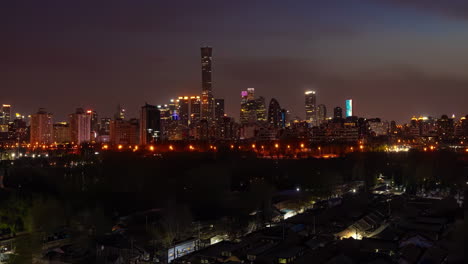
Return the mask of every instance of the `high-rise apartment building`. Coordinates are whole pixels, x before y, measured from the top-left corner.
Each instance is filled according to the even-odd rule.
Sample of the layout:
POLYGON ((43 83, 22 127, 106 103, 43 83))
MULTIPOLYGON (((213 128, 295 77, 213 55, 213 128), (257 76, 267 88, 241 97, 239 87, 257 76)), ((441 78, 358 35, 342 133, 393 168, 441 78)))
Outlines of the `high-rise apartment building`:
POLYGON ((54 116, 50 113, 48 113, 41 107, 37 113, 31 115, 30 128, 30 144, 49 144, 53 143, 53 122, 52 117, 54 116))
POLYGON ((71 142, 76 144, 80 144, 91 141, 91 122, 92 112, 88 113, 81 108, 77 108, 75 113, 71 114, 69 117, 70 128, 71 138, 71 142))

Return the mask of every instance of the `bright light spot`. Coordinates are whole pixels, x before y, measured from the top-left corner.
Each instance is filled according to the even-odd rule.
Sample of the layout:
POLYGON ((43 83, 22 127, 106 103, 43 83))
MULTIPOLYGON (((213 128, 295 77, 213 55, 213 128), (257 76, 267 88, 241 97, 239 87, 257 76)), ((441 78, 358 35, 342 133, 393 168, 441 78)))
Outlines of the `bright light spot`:
POLYGON ((303 148, 304 148, 304 144, 301 144, 300 147, 303 148))
POLYGON ((155 150, 154 146, 150 146, 149 149, 150 151, 154 151, 155 150))
POLYGON ((352 189, 352 192, 355 193, 356 193, 356 189, 352 189))
POLYGON ((171 144, 169 147, 169 150, 172 150, 170 151, 174 150, 173 146, 171 144))
POLYGON ((279 148, 279 144, 275 144, 275 148, 279 148))
POLYGON ((118 149, 120 150, 124 147, 122 145, 118 145, 118 149))
POLYGON ((254 144, 252 144, 252 148, 256 148, 256 145, 254 144))
POLYGON ((299 186, 298 188, 297 186, 296 191, 299 192, 300 190, 299 186))
POLYGON ((100 153, 98 152, 93 153, 96 155, 97 155, 100 153))

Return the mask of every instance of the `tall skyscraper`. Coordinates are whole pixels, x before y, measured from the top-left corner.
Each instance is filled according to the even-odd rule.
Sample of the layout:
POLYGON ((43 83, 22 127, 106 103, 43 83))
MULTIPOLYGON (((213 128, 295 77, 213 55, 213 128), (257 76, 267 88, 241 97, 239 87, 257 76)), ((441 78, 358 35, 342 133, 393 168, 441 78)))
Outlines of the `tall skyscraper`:
POLYGON ((224 103, 224 99, 215 99, 215 106, 214 110, 215 114, 215 121, 218 122, 222 122, 223 116, 224 118, 225 110, 224 103))
POLYGON ((82 108, 77 108, 75 113, 74 113, 69 116, 70 124, 71 141, 76 144, 80 144, 91 141, 91 121, 92 111, 90 114, 86 113, 82 108))
POLYGON ((305 102, 306 120, 307 122, 312 124, 312 126, 316 126, 317 121, 317 117, 316 110, 317 112, 316 105, 316 92, 311 90, 309 90, 305 92, 305 102))
POLYGON ((272 98, 269 104, 268 113, 268 123, 272 125, 276 128, 281 127, 282 127, 281 123, 282 119, 282 110, 278 101, 274 98, 272 98))
POLYGON ((352 99, 348 99, 347 101, 346 99, 346 117, 354 116, 353 115, 353 103, 352 99))
POLYGON ((30 144, 49 144, 53 143, 53 127, 52 114, 46 112, 44 108, 40 108, 36 114, 31 114, 30 131, 30 144))
POLYGON ((3 104, 0 113, 0 124, 4 124, 7 125, 12 121, 11 116, 11 105, 5 104, 3 104))
POLYGON ((319 104, 317 108, 317 125, 320 125, 325 122, 326 118, 327 112, 326 106, 323 104, 319 104))
POLYGON ((146 104, 141 108, 140 127, 140 144, 144 145, 158 141, 160 136, 161 130, 161 125, 160 112, 156 106, 146 104))
POLYGON ((254 88, 248 88, 248 91, 241 91, 241 105, 240 120, 242 124, 253 123, 258 122, 256 121, 263 122, 267 122, 267 116, 265 103, 265 99, 261 96, 255 99, 254 88))
POLYGON ((214 98, 212 92, 212 47, 202 47, 201 50, 202 79, 202 96, 201 100, 202 104, 201 118, 210 121, 214 120, 214 98))
POLYGON ((334 119, 342 119, 343 117, 343 111, 341 107, 335 107, 334 110, 334 119))

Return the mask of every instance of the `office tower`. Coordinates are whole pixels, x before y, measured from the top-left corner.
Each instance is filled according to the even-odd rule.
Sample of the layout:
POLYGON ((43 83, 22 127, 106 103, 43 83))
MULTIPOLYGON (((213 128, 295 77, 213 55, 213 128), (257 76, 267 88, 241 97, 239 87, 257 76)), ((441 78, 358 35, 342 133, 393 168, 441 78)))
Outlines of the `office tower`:
POLYGON ((109 135, 110 131, 110 126, 111 118, 102 118, 100 119, 99 130, 99 135, 109 135))
POLYGON ((125 114, 126 110, 119 104, 117 107, 117 111, 115 115, 114 114, 114 119, 116 120, 118 119, 125 120, 125 114))
POLYGON ((306 121, 312 124, 312 126, 316 126, 317 125, 316 102, 316 92, 314 91, 309 90, 305 92, 305 105, 306 117, 306 121))
POLYGON ((334 110, 334 114, 333 118, 336 119, 342 119, 343 117, 343 111, 341 107, 335 107, 334 110))
POLYGON ((467 115, 463 117, 461 117, 460 122, 461 122, 462 134, 464 136, 468 136, 468 115, 467 115))
POLYGON ((81 144, 85 142, 91 142, 91 114, 86 113, 82 108, 77 108, 75 113, 74 113, 69 116, 70 128, 71 138, 71 142, 77 144, 81 144))
POLYGON ((324 123, 326 119, 327 111, 326 106, 323 104, 319 104, 317 108, 317 125, 320 125, 324 123))
POLYGON ((280 119, 281 128, 286 128, 287 124, 288 126, 289 116, 289 111, 285 109, 282 109, 281 112, 281 121, 280 119))
POLYGON ((352 99, 348 99, 347 101, 346 99, 346 117, 350 117, 353 116, 353 103, 352 99))
POLYGON ((161 127, 160 112, 156 106, 146 104, 141 108, 140 129, 140 144, 144 145, 148 144, 153 143, 159 140, 160 135, 161 131, 161 127))
POLYGON ((66 122, 61 122, 53 124, 53 136, 54 142, 61 144, 64 143, 70 143, 71 141, 71 134, 70 125, 66 122))
POLYGON ((189 124, 190 116, 190 97, 188 96, 182 96, 178 98, 178 111, 180 123, 187 126, 189 124))
POLYGON ((260 122, 266 122, 267 120, 267 111, 266 109, 265 98, 261 96, 259 98, 255 99, 255 104, 256 120, 260 122))
POLYGON ((0 124, 8 125, 12 120, 11 119, 11 105, 5 104, 3 104, 0 113, 0 124))
POLYGON ((224 99, 215 99, 215 110, 214 108, 215 115, 215 121, 217 122, 221 122, 223 117, 224 117, 225 113, 224 99))
POLYGON ((252 123, 259 122, 267 122, 267 116, 265 103, 265 99, 261 96, 255 99, 254 96, 254 88, 248 88, 248 91, 241 91, 241 105, 240 120, 242 124, 252 123))
POLYGON ((86 113, 91 116, 91 131, 97 133, 99 130, 99 121, 97 112, 94 110, 87 110, 86 113))
POLYGON ((133 119, 127 120, 118 119, 116 120, 112 120, 110 124, 110 142, 113 144, 124 144, 135 145, 139 144, 139 123, 137 119, 133 119))
POLYGON ((272 98, 269 105, 268 114, 268 123, 272 125, 276 128, 281 127, 282 127, 282 110, 278 101, 274 98, 272 98))
POLYGON ((52 114, 47 112, 41 107, 37 113, 31 115, 30 130, 30 144, 49 144, 53 143, 53 127, 52 114))
POLYGON ((255 88, 247 88, 247 92, 246 99, 249 100, 254 100, 255 98, 255 88))
POLYGON ((202 109, 201 114, 201 118, 210 121, 214 120, 214 100, 212 92, 212 47, 202 47, 201 50, 202 79, 202 96, 201 100, 202 104, 201 105, 202 109))
POLYGON ((201 117, 201 100, 200 96, 192 96, 190 99, 190 123, 196 123, 200 121, 201 117))

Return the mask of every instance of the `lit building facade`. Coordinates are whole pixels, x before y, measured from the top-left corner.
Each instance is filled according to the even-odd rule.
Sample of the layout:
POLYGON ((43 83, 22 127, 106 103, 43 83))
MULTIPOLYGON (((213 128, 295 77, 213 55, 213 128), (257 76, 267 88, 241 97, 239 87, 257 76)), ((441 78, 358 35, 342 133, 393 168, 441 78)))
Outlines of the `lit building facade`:
POLYGON ((316 126, 317 124, 317 115, 316 96, 316 92, 311 90, 309 90, 305 92, 305 105, 306 117, 306 121, 312 125, 312 126, 316 126))
POLYGON ((348 99, 347 101, 346 99, 346 117, 350 117, 353 116, 353 101, 352 99, 348 99))
POLYGON ((202 102, 201 109, 201 118, 210 121, 214 120, 214 100, 212 92, 212 47, 202 47, 201 50, 202 79, 202 91, 201 104, 202 102))
POLYGON ((48 113, 41 107, 37 113, 31 115, 30 128, 30 144, 49 144, 53 143, 53 115, 50 113, 48 113))
POLYGON ((112 120, 110 124, 110 142, 113 144, 124 144, 135 145, 139 144, 139 123, 137 119, 133 119, 127 120, 118 119, 116 120, 112 120))
POLYGON ((91 141, 91 120, 92 112, 88 114, 82 108, 78 108, 75 113, 74 113, 69 116, 70 128, 71 138, 71 142, 76 144, 80 144, 91 141))

